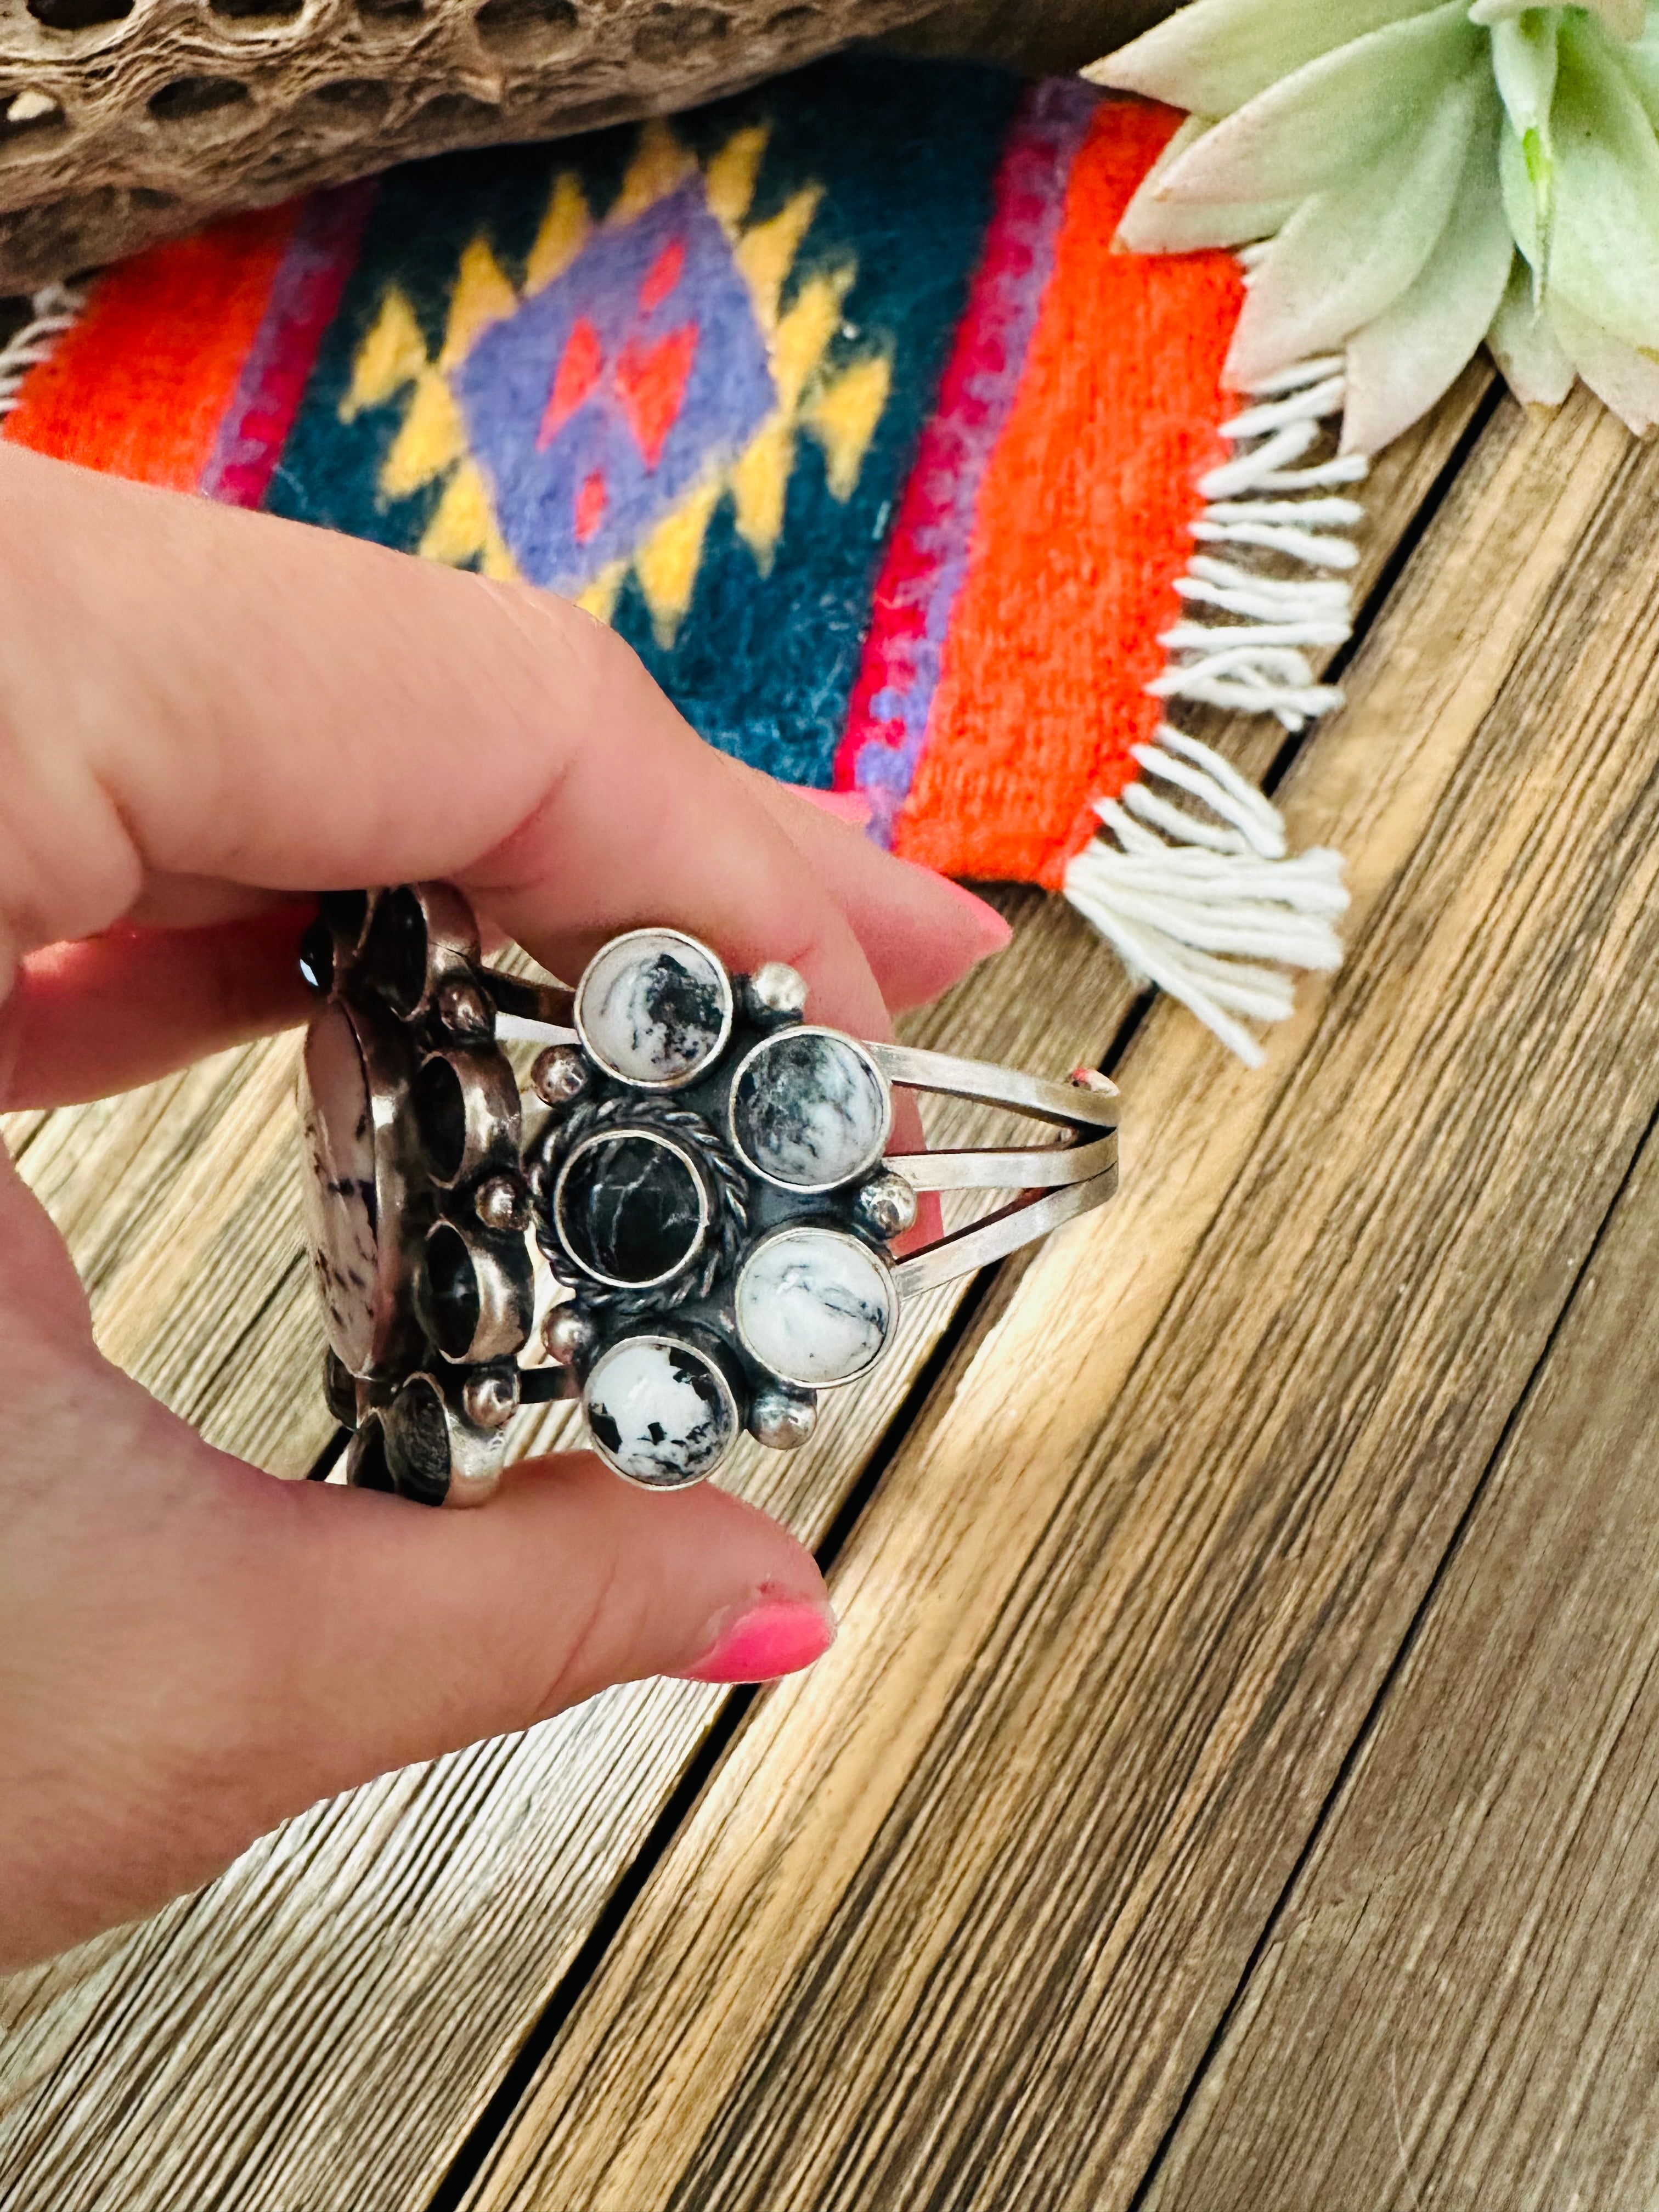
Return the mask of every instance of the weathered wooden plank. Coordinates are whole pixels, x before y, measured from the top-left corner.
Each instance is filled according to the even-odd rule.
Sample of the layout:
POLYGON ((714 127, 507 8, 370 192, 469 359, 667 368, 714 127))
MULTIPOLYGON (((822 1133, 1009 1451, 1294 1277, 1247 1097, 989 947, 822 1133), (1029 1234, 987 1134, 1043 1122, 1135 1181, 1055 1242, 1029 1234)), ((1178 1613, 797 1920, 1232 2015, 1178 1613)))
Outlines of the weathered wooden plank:
POLYGON ((930 1416, 896 1456, 836 1578, 843 1638, 812 1675, 768 1692, 631 1914, 473 2201, 498 2211, 915 2205, 1125 2204, 1208 2039, 1659 1098, 1659 1014, 1647 982, 1659 950, 1659 633, 1650 520, 1659 459, 1582 403, 1547 423, 1504 405, 1353 668, 1348 714, 1312 747, 1291 792, 1295 827, 1353 854, 1358 925, 1350 968, 1276 1037, 1264 1079, 1202 1065, 1182 1024, 1159 1011, 1126 1061, 1125 1199, 1049 1245, 966 1345, 930 1416))
POLYGON ((216 1055, 180 1073, 117 1097, 51 1113, 7 1116, 5 1133, 26 1177, 64 1232, 90 1295, 100 1346, 224 1449, 246 1453, 278 1473, 299 1474, 313 1462, 331 1426, 319 1399, 317 1332, 300 1244, 294 1102, 297 1043, 291 1036, 216 1055))
MULTIPOLYGON (((620 1692, 538 1729, 388 1780, 307 1815, 246 1856, 219 1885, 131 1936, 93 1946, 84 1976, 70 1961, 12 1985, 0 2070, 0 2194, 20 2206, 90 2204, 114 2188, 125 2206, 210 2202, 216 2175, 239 2193, 268 2168, 276 2202, 355 2205, 372 2179, 377 2203, 417 2202, 429 2191, 720 1708, 720 1692, 660 1683, 620 1692), (304 2084, 306 2123, 289 2130, 280 2118, 304 2084), (422 2079, 411 2097, 409 2053, 420 2050, 422 2079), (325 2078, 313 2080, 321 2038, 330 2053, 325 2078)), ((221 1104, 225 1138, 160 1188, 143 1237, 103 1294, 102 1340, 149 1313, 151 1334, 127 1352, 153 1385, 218 1384, 217 1434, 279 1429, 316 1395, 316 1325, 307 1285, 271 1262, 297 1249, 287 1045, 256 1058, 253 1078, 221 1104), (279 1322, 240 1382, 227 1369, 224 1304, 192 1313, 205 1266, 260 1284, 254 1233, 280 1178, 290 1218, 269 1224, 262 1295, 279 1322), (206 1194, 246 1155, 252 1182, 214 1210, 206 1194)), ((1017 949, 969 989, 909 1026, 918 1042, 949 1036, 960 1050, 1060 1068, 1103 1051, 1129 999, 1107 951, 1070 910, 1030 893, 1015 893, 1017 949)), ((897 1353, 799 1455, 752 1454, 736 1480, 811 1537, 822 1534, 961 1296, 955 1289, 916 1304, 897 1353)), ((950 1141, 965 1140, 972 1121, 958 1111, 950 1141)))
MULTIPOLYGON (((386 1782, 310 1814, 258 1847, 202 1899, 12 1987, 0 2082, 0 2179, 19 2207, 72 2208, 117 2193, 125 2208, 258 2202, 313 2208, 421 2203, 578 1948, 720 1705, 714 1692, 659 1685, 618 1694, 544 1729, 386 1782)), ((1041 1068, 1103 1047, 1129 1000, 1112 963, 1082 925, 1059 906, 1022 893, 1014 951, 912 1029, 915 1038, 1041 1068)), ((748 1489, 811 1535, 825 1528, 946 1322, 953 1298, 918 1316, 905 1354, 838 1408, 823 1438, 793 1461, 757 1455, 748 1489)), ((302 1285, 281 1280, 275 1252, 296 1249, 297 1215, 264 1256, 242 1238, 221 1295, 238 1295, 276 1316, 237 1382, 219 1355, 210 1431, 282 1435, 293 1376, 309 1391, 317 1336, 302 1285)), ((1438 416, 1379 471, 1362 579, 1374 576, 1482 398, 1484 374, 1474 371, 1438 416)), ((174 1231, 164 1264, 141 1240, 133 1268, 166 1264, 180 1304, 130 1350, 148 1374, 190 1369, 191 1259, 223 1235, 209 1177, 201 1212, 156 1188, 174 1231)), ((65 1139, 69 1176, 97 1223, 97 1167, 65 1139)), ((1233 727, 1225 740, 1254 769, 1272 757, 1273 736, 1233 727)), ((1216 1082, 1219 1056, 1207 1037, 1190 1033, 1196 1090, 1216 1082)), ((68 1182, 48 1197, 66 1210, 68 1182)))
POLYGON ((1659 2201, 1659 1530, 1651 1480, 1659 1454, 1659 1334, 1654 1328, 1654 1284, 1659 1278, 1659 1144, 1650 1136, 1515 1431, 1493 1469, 1422 1629, 1243 1995, 1236 2017, 1160 2166, 1146 2212, 1316 2212, 1346 2207, 1558 2212, 1558 2208, 1636 2208, 1659 2201))

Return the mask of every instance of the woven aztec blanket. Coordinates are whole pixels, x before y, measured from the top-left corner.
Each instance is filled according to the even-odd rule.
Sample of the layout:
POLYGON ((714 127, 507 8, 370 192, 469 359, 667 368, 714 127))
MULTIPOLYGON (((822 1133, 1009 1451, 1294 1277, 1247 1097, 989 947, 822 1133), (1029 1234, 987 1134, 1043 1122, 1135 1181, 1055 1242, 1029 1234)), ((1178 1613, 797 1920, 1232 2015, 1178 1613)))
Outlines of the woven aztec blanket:
POLYGON ((1334 854, 1289 854, 1273 806, 1179 722, 1182 701, 1271 713, 1292 731, 1334 702, 1306 655, 1346 635, 1356 461, 1330 459, 1341 364, 1319 362, 1243 400, 1220 386, 1244 277, 1229 253, 1145 258, 1113 247, 1117 217, 1178 118, 1068 79, 1030 86, 993 69, 853 54, 690 115, 555 144, 448 156, 218 226, 104 273, 82 293, 52 287, 0 359, 3 434, 43 453, 552 588, 613 623, 708 740, 784 779, 854 794, 872 837, 958 877, 1031 881, 1066 893, 1141 976, 1174 991, 1247 1058, 1260 1054, 1250 1025, 1288 1011, 1291 968, 1334 966, 1343 891, 1334 854))

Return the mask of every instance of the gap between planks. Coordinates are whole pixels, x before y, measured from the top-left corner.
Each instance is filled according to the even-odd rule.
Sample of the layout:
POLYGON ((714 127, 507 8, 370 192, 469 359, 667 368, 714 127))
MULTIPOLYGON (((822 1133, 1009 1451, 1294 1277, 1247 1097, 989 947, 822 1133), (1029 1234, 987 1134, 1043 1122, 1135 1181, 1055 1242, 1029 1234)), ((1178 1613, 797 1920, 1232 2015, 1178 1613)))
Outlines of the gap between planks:
POLYGON ((1271 2199, 1279 2212, 1352 2204, 1625 2211, 1659 2200, 1659 2021, 1650 2001, 1659 1933, 1659 1522, 1652 1510, 1651 1471, 1659 1455, 1659 1332, 1654 1328, 1654 1283, 1659 1277, 1659 1144, 1653 1126, 1412 1637, 1270 1928, 1139 2206, 1147 2212, 1245 2212, 1271 2199))
POLYGON ((1127 1055, 1124 1199, 1048 1246, 984 1320, 854 1535, 836 1585, 844 1637, 812 1675, 769 1692, 652 1881, 472 2201, 495 2212, 921 2205, 1121 2206, 1131 2198, 1560 1307, 1656 1101, 1659 1010, 1651 1009, 1659 773, 1650 514, 1659 463, 1581 397, 1550 422, 1504 404, 1354 665, 1348 714, 1315 743, 1289 786, 1294 830, 1352 853, 1358 940, 1349 968, 1273 1037, 1267 1081, 1206 1066, 1182 1024, 1158 1008, 1127 1055))
MULTIPOLYGON (((488 1746, 320 1808, 260 1846, 204 1897, 10 1989, 0 2170, 17 2206, 91 2204, 113 2191, 126 2208, 171 2205, 187 2185, 193 2207, 289 2205, 422 2203, 580 1947, 720 1707, 709 1693, 651 1685, 514 1741, 488 1746)), ((303 1283, 273 1284, 273 1254, 295 1241, 288 1100, 292 1047, 278 1044, 191 1077, 219 1117, 178 1158, 176 1104, 138 1098, 91 1110, 104 1149, 94 1152, 60 1116, 27 1131, 29 1163, 82 1249, 105 1253, 98 1298, 102 1340, 224 1443, 301 1470, 327 1437, 313 1384, 316 1332, 303 1283), (121 1233, 112 1235, 103 1207, 111 1151, 129 1145, 121 1233), (264 1333, 236 1374, 234 1316, 255 1305, 266 1314, 264 1333), (211 1255, 217 1304, 204 1315, 199 1285, 211 1255)), ((1039 1066, 1094 1028, 1098 1051, 1130 1002, 1103 951, 1060 906, 1030 899, 1015 951, 921 1027, 962 1048, 1039 1066)), ((830 1465, 769 1462, 784 1479, 762 1497, 814 1534, 829 1526, 948 1323, 949 1303, 928 1318, 885 1388, 842 1408, 830 1465)), ((1483 395, 1484 376, 1474 371, 1439 417, 1378 471, 1365 573, 1372 578, 1435 485, 1483 395)), ((1233 723, 1222 741, 1250 769, 1267 767, 1273 741, 1233 723)), ((1209 1082, 1220 1055, 1194 1030, 1193 1061, 1209 1082)))

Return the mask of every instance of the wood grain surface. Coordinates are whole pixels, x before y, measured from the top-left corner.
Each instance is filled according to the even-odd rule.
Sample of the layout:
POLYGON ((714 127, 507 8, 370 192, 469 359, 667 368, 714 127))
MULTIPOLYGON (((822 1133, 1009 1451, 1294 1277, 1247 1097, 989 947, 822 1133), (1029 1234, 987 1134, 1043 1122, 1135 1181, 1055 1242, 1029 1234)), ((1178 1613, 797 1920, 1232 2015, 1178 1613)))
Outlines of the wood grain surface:
MULTIPOLYGON (((423 2203, 722 1707, 720 1692, 657 1683, 614 1693, 537 1730, 402 1774, 314 1811, 258 1846, 204 1895, 5 1990, 0 2078, 0 2201, 20 2207, 175 2205, 186 2185, 193 2205, 336 2205, 423 2203), (418 2099, 406 2095, 410 2051, 423 2051, 418 2099)), ((297 1472, 330 1433, 318 1397, 319 1328, 301 1255, 289 1039, 130 1098, 26 1126, 21 1162, 90 1267, 101 1342, 222 1442, 297 1472), (94 1193, 112 1155, 125 1175, 149 1178, 148 1234, 106 1229, 94 1193), (93 1146, 77 1139, 75 1116, 92 1117, 93 1146), (236 1327, 250 1312, 261 1317, 257 1338, 236 1327), (240 1338, 246 1370, 225 1362, 240 1338)), ((948 1036, 959 1051, 1056 1071, 1103 1052, 1131 998, 1114 961, 1089 928, 1059 903, 1016 892, 1017 949, 961 994, 909 1025, 916 1042, 948 1036)), ((802 1454, 744 1456, 733 1481, 816 1540, 902 1405, 964 1287, 955 1286, 915 1306, 893 1356, 802 1454)), ((940 1140, 971 1141, 972 1115, 940 1123, 940 1140)))
POLYGON ((1653 1478, 1659 1462, 1659 1143, 1650 1133, 1560 1329, 1489 1476, 1416 1638, 1297 1881, 1146 2200, 1146 2212, 1638 2212, 1659 2193, 1659 1523, 1653 1478))
POLYGON ((769 1692, 658 1868, 554 2046, 535 2095, 480 2181, 481 2207, 595 2207, 1120 2206, 1133 2197, 1540 1351, 1659 1097, 1659 1012, 1648 984, 1659 949, 1659 687, 1651 520, 1659 462, 1587 404, 1539 422, 1506 402, 1461 474, 1352 670, 1348 712, 1309 750, 1290 790, 1293 827, 1352 853, 1357 899, 1350 966, 1275 1036, 1265 1080, 1206 1063, 1180 1018, 1158 1009, 1125 1060, 1124 1200, 1046 1246, 980 1322, 854 1532, 836 1581, 844 1636, 811 1675, 769 1692))
MULTIPOLYGON (((0 1991, 0 2193, 9 2204, 312 2208, 425 2204, 541 2010, 572 1969, 722 1711, 718 1694, 663 1684, 615 1695, 544 1729, 395 1778, 290 1823, 200 1898, 0 1991)), ((1081 1455, 1266 1125, 1316 1018, 1311 1008, 1262 1081, 1232 1069, 1188 1017, 1157 1017, 1130 1063, 1152 1069, 1143 1118, 1145 1194, 1113 1223, 1114 1276, 1066 1241, 1036 1270, 1003 1270, 990 1315, 915 1419, 960 1293, 916 1316, 902 1356, 842 1408, 820 1443, 793 1461, 755 1454, 743 1484, 815 1539, 896 1445, 873 1528, 887 1528, 905 1498, 919 1517, 896 1546, 920 1578, 1018 1575, 1066 1449, 1081 1455), (1054 1363, 1056 1336, 1081 1357, 1078 1397, 1055 1425, 1020 1425, 1054 1363), (1035 1436, 1038 1463, 1009 1509, 1008 1481, 1035 1436), (929 1468, 931 1487, 906 1488, 912 1465, 929 1468)), ((313 1388, 318 1337, 298 1260, 297 1203, 289 1166, 291 1043, 277 1042, 76 1115, 16 1117, 11 1137, 92 1281, 101 1340, 221 1441, 297 1474, 327 1436, 313 1388)), ((1505 418, 1487 429, 1465 471, 1477 512, 1455 539, 1485 591, 1522 540, 1530 550, 1474 690, 1490 701, 1624 448, 1577 416, 1550 439, 1505 418), (1540 470, 1530 531, 1506 540, 1494 518, 1540 470)), ((1039 1069, 1106 1048, 1131 1000, 1107 954, 1064 908, 1023 895, 1016 948, 914 1032, 1039 1069)), ((1297 787, 1297 835, 1333 836, 1357 861, 1364 908, 1395 879, 1468 742, 1476 708, 1425 761, 1422 738, 1453 672, 1429 665, 1365 711, 1417 721, 1401 752, 1325 743, 1297 787)), ((1374 586, 1486 399, 1486 377, 1473 371, 1438 416, 1379 471, 1362 581, 1374 586)), ((1271 759, 1273 738, 1218 720, 1208 732, 1257 771, 1271 759)), ((928 1740, 899 1726, 878 1801, 897 1796, 906 1754, 928 1740)), ((904 1676, 887 1689, 875 1668, 876 1724, 903 1720, 904 1676)), ((769 1698, 738 1748, 743 1759, 785 1706, 769 1698)), ((929 1971, 915 1897, 905 1892, 919 1974, 929 1971)), ((845 1582, 882 1541, 860 1528, 845 1582)), ((859 1713, 844 1707, 840 1726, 862 1741, 859 1713)))

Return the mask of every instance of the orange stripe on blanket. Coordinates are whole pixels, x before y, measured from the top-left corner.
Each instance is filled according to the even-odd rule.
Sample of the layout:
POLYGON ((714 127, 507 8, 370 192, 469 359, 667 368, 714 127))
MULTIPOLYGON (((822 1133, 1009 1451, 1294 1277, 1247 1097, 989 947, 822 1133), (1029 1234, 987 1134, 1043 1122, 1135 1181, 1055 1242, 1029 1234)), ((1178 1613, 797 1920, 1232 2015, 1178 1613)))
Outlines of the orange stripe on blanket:
POLYGON ((25 385, 21 403, 3 425, 6 437, 44 453, 146 483, 190 492, 197 489, 258 328, 301 209, 295 203, 217 224, 208 231, 155 248, 98 280, 85 313, 25 385))
POLYGON ((1097 828, 1090 801, 1120 793, 1137 774, 1130 747, 1150 736, 1160 711, 1144 690, 1165 662, 1158 639, 1177 611, 1173 586, 1190 556, 1199 476, 1225 456, 1218 426, 1234 408, 1220 392, 1220 373, 1243 298, 1237 264, 1226 253, 1152 258, 1112 249, 1123 207, 1175 126, 1169 110, 1104 104, 1074 165, 1054 264, 1016 400, 981 488, 968 572, 954 609, 925 751, 896 825, 894 850, 945 872, 1060 884, 1066 863, 1097 828))

